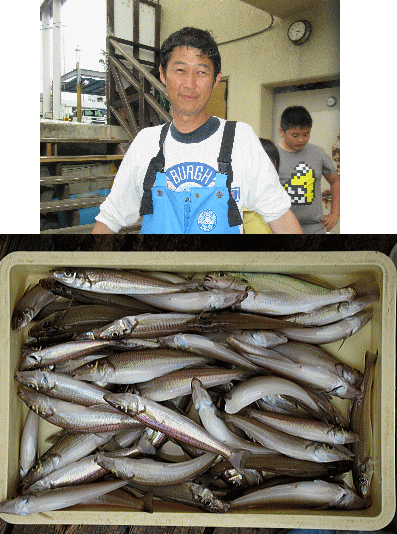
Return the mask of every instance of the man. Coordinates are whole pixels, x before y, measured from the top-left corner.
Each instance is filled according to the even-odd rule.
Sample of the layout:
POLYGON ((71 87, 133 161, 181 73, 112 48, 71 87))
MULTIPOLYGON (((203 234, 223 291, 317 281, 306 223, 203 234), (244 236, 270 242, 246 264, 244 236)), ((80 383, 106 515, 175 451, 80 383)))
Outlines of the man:
POLYGON ((291 209, 297 218, 305 234, 319 233, 324 234, 332 229, 338 221, 340 213, 340 179, 332 159, 321 147, 308 143, 312 126, 312 118, 307 109, 301 106, 290 106, 283 111, 280 121, 280 133, 283 140, 279 143, 280 149, 280 165, 279 169, 280 181, 290 196, 292 205, 291 209), (321 180, 322 175, 328 181, 331 187, 331 211, 329 215, 324 216, 322 203, 321 180))
POLYGON ((143 214, 142 233, 242 233, 242 205, 261 214, 275 233, 303 233, 291 210, 289 197, 280 185, 277 173, 250 126, 243 123, 231 123, 208 115, 206 108, 212 92, 221 80, 221 60, 217 46, 209 32, 188 27, 172 34, 163 44, 160 54, 160 79, 165 84, 174 116, 171 125, 157 126, 144 129, 135 138, 121 164, 110 194, 102 205, 92 233, 114 233, 134 223, 143 214))

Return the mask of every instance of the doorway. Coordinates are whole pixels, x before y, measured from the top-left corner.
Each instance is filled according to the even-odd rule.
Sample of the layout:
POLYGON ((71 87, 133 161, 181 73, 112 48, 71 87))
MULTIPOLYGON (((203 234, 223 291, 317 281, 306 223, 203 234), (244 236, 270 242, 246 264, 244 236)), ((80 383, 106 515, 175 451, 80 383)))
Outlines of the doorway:
POLYGON ((227 108, 228 86, 228 82, 226 78, 225 80, 221 80, 217 87, 212 91, 211 97, 207 105, 207 114, 215 116, 223 119, 227 119, 227 108))

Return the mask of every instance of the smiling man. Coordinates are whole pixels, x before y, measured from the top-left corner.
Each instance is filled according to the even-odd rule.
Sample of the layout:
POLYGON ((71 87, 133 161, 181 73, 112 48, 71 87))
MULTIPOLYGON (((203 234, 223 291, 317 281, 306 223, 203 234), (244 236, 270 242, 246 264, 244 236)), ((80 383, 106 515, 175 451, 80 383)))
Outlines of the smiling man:
POLYGON ((258 212, 268 223, 274 233, 302 233, 299 223, 291 211, 289 196, 281 186, 275 169, 251 127, 246 123, 225 120, 209 115, 206 110, 212 91, 221 81, 221 58, 216 44, 209 32, 195 28, 188 27, 175 32, 163 43, 160 53, 160 79, 166 87, 172 109, 173 123, 143 129, 135 138, 121 164, 110 193, 102 205, 92 233, 114 233, 135 223, 143 215, 141 234, 232 234, 242 233, 242 215, 243 203, 249 210, 258 212))

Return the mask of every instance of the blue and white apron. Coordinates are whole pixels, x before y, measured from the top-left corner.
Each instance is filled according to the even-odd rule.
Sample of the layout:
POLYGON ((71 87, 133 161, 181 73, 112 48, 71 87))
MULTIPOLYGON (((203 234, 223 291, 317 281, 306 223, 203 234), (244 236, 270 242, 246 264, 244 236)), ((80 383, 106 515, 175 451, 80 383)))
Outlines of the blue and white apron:
POLYGON ((236 122, 227 121, 225 127, 218 159, 218 166, 219 172, 216 173, 214 186, 208 187, 192 187, 187 191, 173 191, 166 186, 167 177, 164 171, 165 162, 163 150, 163 146, 170 124, 163 125, 160 137, 160 150, 156 157, 151 159, 145 178, 143 186, 144 191, 139 214, 143 215, 141 234, 240 234, 239 225, 243 223, 235 200, 231 193, 231 185, 233 178, 231 163, 231 154, 233 145, 236 122))

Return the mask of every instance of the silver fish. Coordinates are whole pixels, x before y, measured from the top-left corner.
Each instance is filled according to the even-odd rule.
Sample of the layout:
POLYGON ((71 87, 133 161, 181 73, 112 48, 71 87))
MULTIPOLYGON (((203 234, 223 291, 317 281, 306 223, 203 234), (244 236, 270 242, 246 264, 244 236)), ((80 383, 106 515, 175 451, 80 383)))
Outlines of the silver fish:
POLYGON ((58 297, 38 284, 36 284, 27 289, 21 298, 19 299, 14 308, 11 319, 11 327, 14 332, 18 332, 32 320, 40 311, 43 307, 52 302, 58 297))
POLYGON ((189 367, 202 366, 211 361, 209 358, 191 352, 160 348, 158 349, 139 350, 128 352, 117 353, 109 355, 104 358, 90 362, 74 371, 73 374, 74 378, 85 381, 105 381, 109 383, 124 384, 131 384, 139 382, 144 382, 182 368, 189 367))
POLYGON ((355 453, 353 467, 353 480, 357 491, 369 506, 371 502, 371 496, 370 492, 372 479, 374 471, 373 444, 372 408, 373 396, 373 386, 376 362, 378 355, 366 350, 365 359, 365 365, 364 378, 361 387, 363 394, 362 399, 356 399, 353 403, 351 411, 351 427, 353 431, 357 432, 360 438, 353 446, 353 452, 355 453))
POLYGON ((278 315, 287 315, 302 312, 310 312, 323 306, 337 302, 353 300, 355 295, 354 290, 350 288, 346 288, 323 294, 314 294, 290 293, 278 292, 274 290, 257 291, 249 290, 247 298, 240 303, 236 305, 236 309, 246 312, 261 314, 278 315))
POLYGON ((91 407, 75 404, 50 397, 23 387, 17 392, 21 399, 42 418, 51 423, 72 432, 96 432, 113 431, 139 427, 141 424, 134 419, 126 415, 113 410, 99 409, 100 407, 91 407))
POLYGON ((291 508, 325 508, 360 509, 365 507, 362 499, 353 491, 346 487, 341 485, 320 480, 303 481, 286 484, 278 485, 253 492, 229 502, 230 508, 232 510, 240 508, 249 508, 259 506, 269 506, 286 505, 291 508))
POLYGON ((103 339, 111 339, 127 337, 146 338, 151 338, 179 332, 189 329, 191 324, 198 316, 194 314, 177 314, 168 313, 164 314, 143 314, 132 316, 127 316, 115 321, 99 331, 99 337, 103 339))
POLYGON ((41 393, 66 401, 89 406, 97 404, 107 405, 102 396, 109 391, 94 384, 90 384, 83 381, 74 379, 68 375, 46 371, 37 370, 29 371, 16 372, 14 376, 18 382, 41 393))
POLYGON ((43 477, 28 487, 24 494, 29 494, 51 489, 79 484, 85 484, 96 480, 107 473, 106 469, 100 467, 95 461, 96 453, 95 453, 62 467, 43 477))
POLYGON ((285 328, 283 327, 279 330, 290 339, 307 343, 320 344, 326 344, 345 339, 351 336, 365 326, 369 322, 372 317, 372 309, 365 309, 350 317, 349 317, 338 322, 323 326, 315 327, 305 327, 297 328, 294 323, 295 328, 285 328))
POLYGON ((126 485, 127 481, 123 480, 110 480, 108 481, 91 483, 61 488, 46 490, 35 494, 19 496, 11 500, 0 503, 0 513, 22 515, 29 515, 52 510, 67 508, 76 504, 80 504, 86 500, 103 494, 109 492, 126 485))
POLYGON ((248 295, 246 292, 233 290, 219 290, 216 289, 212 290, 186 293, 153 295, 136 295, 135 298, 140 301, 169 311, 191 313, 200 313, 227 308, 241 303, 248 295))
POLYGON ((110 293, 130 295, 166 293, 179 292, 197 288, 198 281, 186 281, 182 283, 174 283, 158 279, 129 270, 102 268, 83 268, 67 267, 69 268, 53 269, 50 270, 50 275, 64 284, 73 287, 83 289, 87 291, 95 291, 105 293, 110 293))
POLYGON ((158 430, 179 441, 185 442, 208 452, 220 454, 222 456, 229 459, 233 466, 240 472, 243 468, 245 459, 250 455, 248 451, 231 449, 214 438, 203 428, 189 418, 140 395, 124 393, 125 394, 109 394, 105 396, 105 400, 118 409, 129 414, 138 421, 156 430, 158 430))
POLYGON ((351 399, 359 397, 363 394, 347 382, 341 377, 335 373, 330 371, 324 367, 292 362, 286 358, 280 359, 277 352, 277 358, 262 355, 246 354, 246 357, 256 364, 279 375, 302 384, 306 384, 316 389, 338 397, 351 399))
POLYGON ((85 341, 72 341, 55 345, 41 349, 29 351, 28 353, 22 355, 20 369, 21 371, 33 369, 58 363, 67 359, 85 355, 111 345, 111 341, 107 340, 89 340, 85 341))
POLYGON ((272 454, 273 451, 255 443, 243 439, 232 431, 225 423, 221 417, 219 410, 215 406, 210 396, 204 387, 201 381, 197 378, 193 378, 192 383, 192 397, 194 405, 199 415, 202 424, 207 431, 217 439, 222 442, 233 448, 240 449, 246 449, 256 454, 272 454))
POLYGON ((251 374, 251 372, 240 368, 229 369, 214 367, 206 368, 187 368, 178 370, 142 383, 137 383, 136 388, 139 393, 150 399, 160 402, 185 395, 191 394, 191 382, 194 377, 199 378, 206 387, 212 387, 231 382, 233 380, 242 380, 251 374))
POLYGON ((227 512, 229 505, 220 499, 205 485, 189 481, 184 482, 176 485, 161 486, 157 487, 139 484, 133 480, 127 485, 144 493, 152 492, 155 497, 168 501, 180 503, 200 509, 206 512, 227 512))
POLYGON ((225 409, 226 413, 234 414, 246 406, 259 399, 266 396, 276 394, 281 394, 296 398, 308 406, 321 417, 323 416, 323 411, 303 387, 290 380, 284 378, 269 376, 261 376, 248 379, 234 387, 226 396, 225 409))
POLYGON ((305 326, 322 326, 334 323, 354 315, 368 306, 376 302, 377 298, 363 297, 350 302, 341 302, 323 307, 308 313, 300 313, 290 316, 284 317, 282 319, 305 326))
POLYGON ((152 513, 153 513, 153 493, 148 493, 139 499, 123 488, 121 488, 92 499, 88 499, 84 501, 84 505, 92 506, 93 505, 108 509, 110 507, 120 507, 152 513))
POLYGON ((186 461, 167 463, 149 458, 134 459, 132 458, 116 458, 99 452, 96 457, 96 461, 100 466, 109 471, 117 477, 125 479, 131 479, 139 483, 148 484, 155 486, 165 486, 182 482, 193 479, 204 471, 213 464, 218 454, 210 453, 206 453, 196 458, 186 461))
POLYGON ((332 462, 351 459, 351 455, 350 451, 342 446, 334 446, 327 443, 311 440, 288 434, 248 417, 239 415, 225 414, 225 421, 235 425, 264 446, 286 455, 294 458, 322 463, 323 462, 332 462))
POLYGON ((314 366, 321 366, 326 368, 331 372, 335 373, 355 388, 358 388, 362 382, 363 376, 361 372, 355 368, 342 361, 323 347, 309 343, 297 342, 290 340, 287 343, 274 347, 274 351, 296 363, 302 364, 306 364, 314 366))
POLYGON ((173 348, 176 349, 192 351, 196 353, 229 363, 230 364, 253 370, 259 370, 258 366, 253 364, 243 356, 229 349, 222 344, 210 340, 198 334, 182 333, 158 338, 160 343, 173 348))
POLYGON ((41 478, 66 465, 82 458, 92 453, 96 448, 101 446, 108 442, 112 437, 113 433, 108 432, 100 434, 89 433, 79 434, 67 434, 62 437, 44 453, 30 469, 23 478, 22 483, 23 487, 26 488, 41 478))
POLYGON ((353 443, 359 440, 359 436, 350 430, 339 426, 333 425, 319 421, 290 415, 269 413, 254 409, 249 408, 243 413, 246 415, 284 432, 314 441, 318 441, 337 445, 349 443, 353 443))
POLYGON ((38 428, 39 418, 37 414, 30 410, 26 418, 23 429, 20 444, 19 470, 20 478, 21 479, 26 475, 30 468, 34 466, 38 456, 38 428))
POLYGON ((288 338, 282 334, 277 332, 272 332, 261 330, 248 330, 244 331, 232 333, 232 338, 254 347, 258 349, 261 348, 267 348, 271 347, 288 342, 288 338))

